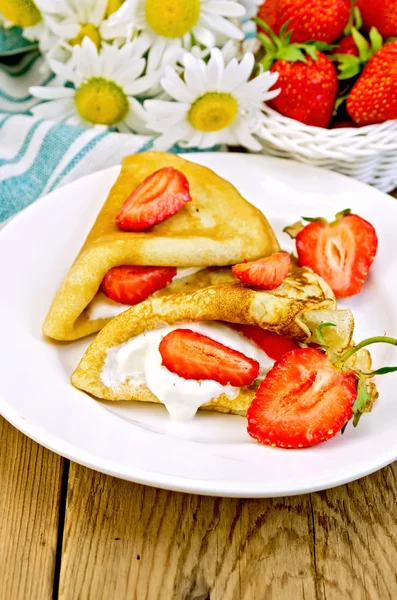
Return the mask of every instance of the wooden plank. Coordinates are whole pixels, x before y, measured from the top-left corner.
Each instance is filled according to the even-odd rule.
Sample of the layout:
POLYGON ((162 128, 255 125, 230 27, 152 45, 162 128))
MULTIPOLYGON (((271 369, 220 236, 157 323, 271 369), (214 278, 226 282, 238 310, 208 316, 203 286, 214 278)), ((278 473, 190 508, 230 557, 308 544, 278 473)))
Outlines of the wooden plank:
POLYGON ((162 598, 215 600, 265 598, 315 598, 314 548, 312 530, 312 513, 309 496, 270 500, 241 500, 203 497, 163 491, 130 483, 96 473, 71 463, 69 480, 60 581, 60 598, 70 600, 128 598, 141 600, 162 598))
POLYGON ((46 450, 20 433, 0 416, 0 599, 45 600, 52 597, 58 527, 58 519, 63 460, 58 456, 46 450))
POLYGON ((319 584, 318 593, 328 600, 353 599, 384 600, 397 598, 397 462, 380 471, 359 481, 324 492, 312 495, 316 546, 316 566, 319 584))

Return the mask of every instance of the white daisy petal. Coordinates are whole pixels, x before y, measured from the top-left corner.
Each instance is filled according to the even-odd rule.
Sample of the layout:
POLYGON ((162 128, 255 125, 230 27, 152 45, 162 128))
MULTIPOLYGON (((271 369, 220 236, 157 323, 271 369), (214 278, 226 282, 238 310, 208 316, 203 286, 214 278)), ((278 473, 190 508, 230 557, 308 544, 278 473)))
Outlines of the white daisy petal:
POLYGON ((213 30, 233 39, 240 40, 244 39, 244 34, 239 27, 235 25, 231 22, 219 15, 212 14, 214 15, 201 14, 200 17, 200 24, 203 24, 213 30))
POLYGON ((138 115, 138 116, 141 120, 145 120, 146 118, 146 111, 140 102, 135 98, 131 97, 130 99, 129 97, 129 102, 131 109, 133 113, 138 115))
POLYGON ((196 38, 199 43, 206 47, 211 47, 215 46, 216 40, 214 33, 207 28, 203 26, 199 23, 194 27, 193 32, 196 38))
POLYGON ((65 81, 70 81, 74 82, 75 78, 75 73, 70 63, 65 64, 60 62, 56 60, 49 60, 49 64, 52 70, 61 80, 65 81))
POLYGON ((247 125, 243 119, 237 119, 232 128, 231 128, 237 139, 240 144, 253 151, 258 151, 262 150, 262 147, 258 140, 255 139, 251 134, 247 125))
POLYGON ((77 23, 63 23, 57 22, 54 18, 47 18, 47 23, 49 27, 54 34, 60 38, 65 39, 70 39, 75 37, 78 33, 80 29, 80 25, 77 23))
POLYGON ((188 139, 191 134, 191 126, 185 123, 183 123, 173 129, 173 130, 163 134, 162 136, 158 137, 154 143, 153 148, 157 150, 164 150, 169 148, 179 141, 183 140, 188 139))
POLYGON ((237 2, 232 2, 228 0, 212 0, 209 2, 204 4, 202 9, 204 13, 215 14, 220 14, 227 17, 240 17, 246 14, 246 10, 244 6, 237 2))
POLYGON ((29 92, 34 96, 46 100, 50 100, 54 99, 63 98, 73 97, 75 94, 75 90, 70 88, 62 87, 58 87, 54 88, 50 87, 33 86, 29 88, 29 92))
POLYGON ((190 104, 186 103, 176 102, 172 102, 156 100, 146 100, 144 103, 145 108, 147 108, 153 115, 155 119, 159 119, 162 121, 167 120, 169 121, 178 120, 186 114, 190 107, 190 104))
POLYGON ((223 56, 221 52, 218 48, 214 48, 211 54, 211 57, 208 63, 207 68, 207 77, 208 85, 217 90, 222 79, 224 72, 224 61, 223 56))
POLYGON ((156 70, 159 68, 162 58, 163 53, 166 47, 166 41, 164 37, 158 36, 149 51, 148 62, 148 66, 147 64, 148 71, 156 70))
POLYGON ((129 95, 138 95, 145 91, 149 89, 157 83, 159 79, 159 73, 154 72, 142 77, 130 83, 124 87, 124 91, 129 95))
POLYGON ((182 102, 190 102, 194 99, 194 95, 180 78, 176 71, 170 67, 167 67, 165 71, 165 77, 161 79, 161 84, 164 90, 172 97, 176 100, 182 102))
POLYGON ((251 53, 246 53, 239 64, 235 58, 228 64, 225 70, 225 75, 222 84, 223 91, 231 93, 245 82, 246 82, 251 74, 255 60, 251 53))
POLYGON ((76 106, 74 100, 69 98, 64 98, 41 103, 30 109, 32 113, 35 117, 53 120, 61 120, 76 111, 76 106))
POLYGON ((89 17, 88 22, 89 22, 98 27, 103 19, 104 17, 107 6, 107 0, 96 0, 94 4, 94 7, 89 17))

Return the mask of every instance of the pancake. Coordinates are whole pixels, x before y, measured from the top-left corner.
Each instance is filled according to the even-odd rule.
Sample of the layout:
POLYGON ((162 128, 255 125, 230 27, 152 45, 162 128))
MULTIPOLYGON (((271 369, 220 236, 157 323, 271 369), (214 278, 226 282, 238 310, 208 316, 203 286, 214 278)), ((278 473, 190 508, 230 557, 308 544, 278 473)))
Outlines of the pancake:
MULTIPOLYGON (((149 152, 130 156, 124 159, 120 173, 81 250, 55 297, 43 326, 43 331, 47 336, 59 340, 74 340, 100 330, 109 319, 90 320, 84 312, 97 293, 104 276, 112 267, 123 265, 190 267, 206 267, 231 265, 247 260, 254 260, 271 254, 279 250, 278 242, 264 215, 241 196, 234 186, 209 169, 174 155, 160 152, 149 152), (153 172, 165 166, 171 166, 181 171, 188 179, 192 199, 176 214, 146 231, 137 233, 121 231, 115 224, 114 219, 124 202, 135 188, 153 172)), ((193 289, 200 288, 203 277, 192 277, 187 284, 193 289)), ((212 275, 205 275, 206 285, 217 283, 212 275)), ((173 289, 170 285, 166 293, 176 293, 179 283, 173 289)))
MULTIPOLYGON (((251 325, 256 325, 303 343, 316 341, 315 330, 321 323, 332 322, 337 326, 322 329, 325 342, 338 352, 350 345, 354 326, 351 310, 337 310, 333 294, 323 280, 308 269, 294 267, 281 286, 271 291, 263 291, 249 288, 238 282, 223 283, 194 292, 150 299, 128 310, 111 321, 98 335, 87 350, 71 379, 74 386, 98 398, 115 401, 132 400, 147 402, 159 402, 158 398, 151 392, 145 383, 133 384, 129 380, 106 386, 102 379, 103 370, 110 351, 128 342, 135 337, 166 326, 212 321, 251 325)), ((260 382, 256 381, 252 385, 240 388, 236 397, 231 399, 225 393, 211 399, 200 408, 244 415, 260 382)))

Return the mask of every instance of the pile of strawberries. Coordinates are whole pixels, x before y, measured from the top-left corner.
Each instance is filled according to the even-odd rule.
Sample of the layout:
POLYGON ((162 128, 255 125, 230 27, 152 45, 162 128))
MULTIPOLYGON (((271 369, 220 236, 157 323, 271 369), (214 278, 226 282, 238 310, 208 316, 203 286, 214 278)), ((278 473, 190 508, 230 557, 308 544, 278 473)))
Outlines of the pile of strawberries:
POLYGON ((329 128, 342 127, 354 127, 379 123, 397 118, 397 0, 266 0, 257 13, 258 37, 263 46, 262 67, 279 73, 279 79, 275 86, 281 89, 280 94, 268 104, 283 115, 297 120, 307 125, 329 128))

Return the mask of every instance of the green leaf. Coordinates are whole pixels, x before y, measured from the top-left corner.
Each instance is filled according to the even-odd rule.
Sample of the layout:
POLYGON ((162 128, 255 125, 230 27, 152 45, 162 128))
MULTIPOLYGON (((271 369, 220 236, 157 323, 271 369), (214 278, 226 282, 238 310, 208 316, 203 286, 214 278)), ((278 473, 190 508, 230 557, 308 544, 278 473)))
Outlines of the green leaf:
POLYGON ((317 52, 316 48, 314 46, 306 45, 305 48, 306 53, 315 61, 318 59, 317 52))
POLYGON ((284 38, 285 37, 289 22, 287 20, 282 26, 279 34, 280 38, 284 38))
POLYGON ((326 346, 326 342, 325 341, 322 333, 322 329, 328 327, 336 327, 336 325, 328 322, 329 323, 323 323, 316 328, 315 333, 317 338, 322 346, 326 346))
POLYGON ((360 57, 362 52, 368 51, 368 50, 370 46, 368 42, 362 34, 354 27, 352 29, 352 36, 357 47, 360 53, 360 57))
POLYGON ((306 44, 309 44, 314 46, 318 50, 323 52, 330 51, 337 47, 337 44, 327 44, 326 42, 314 41, 312 42, 306 42, 306 44))
POLYGON ((332 60, 339 63, 337 68, 340 72, 337 79, 349 79, 360 73, 362 64, 361 60, 358 57, 345 54, 336 54, 331 57, 328 57, 332 60))
POLYGON ((344 103, 348 96, 348 94, 346 94, 342 96, 338 97, 335 103, 333 115, 335 116, 336 115, 338 110, 343 103, 344 103))
POLYGON ((290 62, 301 62, 306 63, 307 61, 303 52, 299 48, 294 45, 289 46, 281 48, 277 53, 277 58, 289 61, 290 62))
POLYGON ((360 10, 357 6, 354 6, 352 10, 352 12, 354 19, 354 24, 357 30, 361 29, 362 25, 363 25, 362 20, 362 18, 360 10))
POLYGON ((274 57, 270 54, 268 54, 261 60, 261 64, 263 68, 264 71, 268 71, 271 67, 274 61, 274 57))
POLYGON ((315 218, 310 217, 306 217, 302 216, 301 218, 305 221, 310 222, 325 222, 325 219, 321 217, 313 217, 315 218))
POLYGON ((266 32, 276 46, 282 45, 279 39, 267 23, 261 19, 257 17, 256 17, 252 19, 257 25, 266 32))
POLYGON ((272 41, 268 35, 263 33, 259 33, 257 37, 262 44, 266 51, 266 52, 270 53, 274 53, 276 49, 272 41))
POLYGON ((364 373, 364 375, 368 376, 381 375, 386 374, 397 371, 397 367, 383 367, 368 373, 364 373))
POLYGON ((366 383, 364 379, 360 378, 359 377, 357 385, 357 396, 355 401, 352 407, 353 415, 353 425, 355 428, 358 424, 361 417, 365 410, 371 403, 371 398, 368 392, 366 383))
POLYGON ((369 33, 369 37, 371 42, 371 46, 373 53, 374 53, 380 49, 383 45, 383 38, 379 32, 375 27, 371 27, 371 29, 369 33))
POLYGON ((340 211, 337 214, 336 212, 335 218, 336 220, 348 215, 351 214, 351 209, 349 208, 347 208, 340 211))

